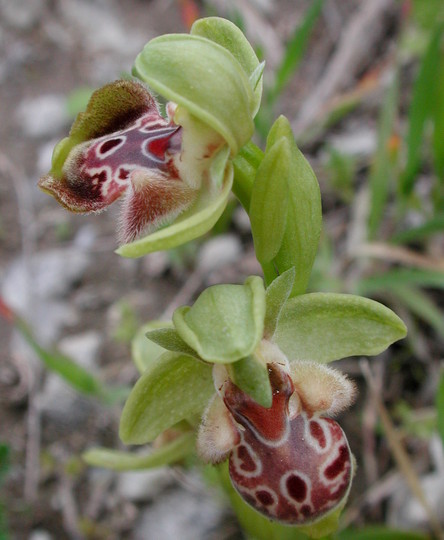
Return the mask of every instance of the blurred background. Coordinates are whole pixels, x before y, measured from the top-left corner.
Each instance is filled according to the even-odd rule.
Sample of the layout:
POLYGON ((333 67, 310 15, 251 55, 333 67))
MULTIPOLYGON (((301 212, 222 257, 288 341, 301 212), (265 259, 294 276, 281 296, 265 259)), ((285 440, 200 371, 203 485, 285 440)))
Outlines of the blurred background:
POLYGON ((156 253, 139 260, 126 260, 114 254, 117 207, 99 216, 73 216, 36 188, 38 178, 49 170, 53 144, 66 135, 76 114, 83 109, 93 89, 130 73, 134 58, 148 40, 162 33, 187 32, 195 18, 212 15, 228 17, 244 31, 260 57, 266 60, 263 106, 257 121, 256 143, 262 146, 271 123, 281 113, 290 119, 297 141, 319 178, 323 200, 324 230, 309 290, 362 294, 382 301, 403 318, 409 329, 409 337, 375 359, 345 359, 337 365, 357 381, 360 391, 357 403, 341 420, 359 467, 341 527, 383 526, 430 532, 441 538, 444 525, 444 382, 442 371, 444 352, 444 0, 125 0, 0 0, 0 539, 56 540, 60 539, 211 540, 242 539, 242 535, 222 496, 204 484, 196 471, 175 468, 124 474, 87 467, 79 456, 93 445, 122 448, 117 436, 119 416, 125 393, 138 377, 130 355, 130 341, 142 323, 169 315, 176 306, 191 302, 204 287, 221 282, 241 283, 247 275, 262 273, 254 255, 247 216, 233 198, 211 236, 167 253, 156 253))

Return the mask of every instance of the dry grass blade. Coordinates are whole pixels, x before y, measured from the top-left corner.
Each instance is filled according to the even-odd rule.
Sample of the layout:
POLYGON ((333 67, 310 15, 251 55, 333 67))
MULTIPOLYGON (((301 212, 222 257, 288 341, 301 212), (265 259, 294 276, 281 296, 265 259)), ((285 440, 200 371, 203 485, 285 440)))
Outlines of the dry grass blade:
POLYGON ((398 467, 402 473, 409 488, 414 496, 418 499, 426 514, 433 532, 439 540, 444 540, 444 532, 440 524, 439 519, 426 498, 418 476, 408 455, 397 434, 388 412, 382 401, 367 360, 361 360, 360 364, 361 370, 373 396, 390 449, 398 467))

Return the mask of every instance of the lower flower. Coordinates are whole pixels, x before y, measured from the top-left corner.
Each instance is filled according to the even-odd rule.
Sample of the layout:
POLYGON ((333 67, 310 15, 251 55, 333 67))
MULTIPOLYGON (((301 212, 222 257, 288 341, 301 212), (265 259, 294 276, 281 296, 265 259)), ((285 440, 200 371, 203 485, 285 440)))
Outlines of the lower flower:
POLYGON ((292 525, 305 525, 317 522, 344 504, 352 482, 354 461, 344 432, 336 421, 324 415, 333 413, 349 405, 354 396, 354 386, 346 378, 330 368, 310 362, 298 362, 289 367, 285 361, 267 363, 273 395, 271 408, 262 407, 227 378, 219 388, 218 396, 209 407, 199 434, 199 447, 201 456, 206 460, 214 463, 229 459, 229 473, 233 485, 244 500, 259 512, 273 520, 292 525))

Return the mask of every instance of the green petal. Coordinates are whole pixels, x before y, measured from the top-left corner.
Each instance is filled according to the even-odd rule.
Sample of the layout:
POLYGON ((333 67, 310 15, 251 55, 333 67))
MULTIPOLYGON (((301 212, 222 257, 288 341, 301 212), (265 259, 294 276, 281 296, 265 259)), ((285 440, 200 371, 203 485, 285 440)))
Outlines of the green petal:
POLYGON ((252 276, 246 280, 245 285, 218 285, 210 287, 202 292, 192 307, 182 307, 177 309, 173 316, 173 322, 177 331, 183 340, 198 353, 200 357, 209 362, 222 363, 231 363, 248 356, 253 352, 263 335, 263 325, 265 310, 265 294, 262 279, 256 276, 252 276))
POLYGON ((268 367, 253 354, 228 366, 228 370, 230 378, 240 389, 251 397, 260 405, 267 408, 271 407, 272 403, 272 390, 269 378, 268 367))
POLYGON ((140 454, 97 447, 98 448, 92 448, 84 453, 82 457, 89 466, 102 467, 118 471, 142 470, 159 467, 170 464, 176 463, 182 460, 192 453, 195 447, 195 433, 189 432, 180 436, 169 443, 148 453, 140 454))
POLYGON ((134 387, 126 403, 122 413, 120 424, 120 437, 125 444, 142 444, 152 441, 161 433, 175 424, 196 414, 201 414, 205 408, 214 392, 211 366, 190 357, 174 353, 167 352, 162 355, 154 368, 144 373, 134 387))
POLYGON ((258 59, 252 47, 240 29, 230 21, 217 17, 207 17, 196 21, 191 28, 190 34, 200 36, 208 39, 219 44, 229 51, 236 59, 243 68, 251 83, 254 94, 253 107, 252 115, 255 116, 260 106, 262 94, 262 80, 263 64, 260 64, 258 59))
POLYGON ((266 311, 264 325, 264 338, 271 339, 275 331, 282 310, 292 290, 295 277, 295 268, 292 267, 277 278, 266 288, 266 311))
MULTIPOLYGON (((226 206, 233 182, 233 171, 231 163, 227 163, 222 189, 219 191, 214 188, 210 191, 202 190, 198 199, 192 207, 182 214, 170 225, 140 239, 122 246, 115 251, 120 255, 126 257, 139 257, 151 252, 170 249, 190 241, 208 232, 218 220, 226 206)), ((214 181, 213 186, 218 184, 214 181)))
POLYGON ((227 49, 208 39, 192 35, 172 34, 153 39, 145 47, 136 59, 134 66, 134 74, 149 84, 151 88, 166 98, 184 107, 192 114, 211 127, 226 140, 233 155, 250 139, 254 131, 252 116, 254 105, 253 92, 248 78, 240 64, 227 49))
POLYGON ((287 356, 290 361, 299 360, 310 360, 324 363, 355 355, 377 355, 394 342, 406 336, 406 328, 403 322, 388 308, 377 302, 354 295, 326 293, 313 293, 295 297, 288 300, 282 311, 273 340, 287 356))
POLYGON ((186 344, 174 328, 161 328, 156 330, 152 330, 146 333, 146 338, 163 350, 168 350, 174 352, 185 354, 185 355, 197 357, 196 352, 186 344))

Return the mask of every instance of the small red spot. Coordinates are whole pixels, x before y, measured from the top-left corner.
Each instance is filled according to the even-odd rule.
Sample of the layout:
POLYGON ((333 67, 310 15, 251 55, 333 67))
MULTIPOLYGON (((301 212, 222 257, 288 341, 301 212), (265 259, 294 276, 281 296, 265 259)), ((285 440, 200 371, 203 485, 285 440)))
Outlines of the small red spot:
POLYGON ((337 458, 325 469, 325 475, 328 479, 332 479, 339 475, 344 469, 346 465, 349 461, 349 454, 348 449, 346 445, 342 445, 339 449, 339 454, 337 458))
POLYGON ((122 180, 123 180, 127 179, 129 175, 129 171, 123 168, 120 168, 118 178, 122 180))
POLYGON ((268 491, 263 489, 256 492, 256 496, 259 502, 265 506, 268 506, 273 504, 274 502, 274 498, 272 494, 268 491))
POLYGON ((306 498, 307 492, 307 487, 306 483, 302 478, 295 474, 291 474, 286 481, 286 485, 289 495, 298 502, 302 502, 306 498))
POLYGON ((237 453, 238 457, 242 462, 240 466, 241 469, 247 472, 252 472, 256 470, 256 464, 254 460, 248 450, 244 445, 240 445, 237 449, 237 453))
POLYGON ((317 440, 319 445, 321 448, 325 448, 326 444, 326 440, 325 435, 321 426, 318 422, 314 421, 310 421, 310 432, 311 436, 317 440))

